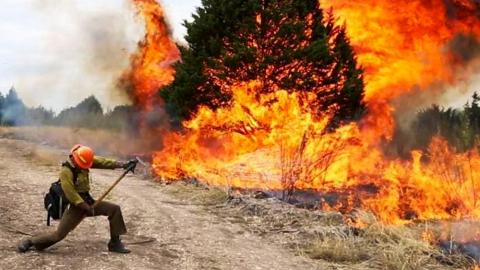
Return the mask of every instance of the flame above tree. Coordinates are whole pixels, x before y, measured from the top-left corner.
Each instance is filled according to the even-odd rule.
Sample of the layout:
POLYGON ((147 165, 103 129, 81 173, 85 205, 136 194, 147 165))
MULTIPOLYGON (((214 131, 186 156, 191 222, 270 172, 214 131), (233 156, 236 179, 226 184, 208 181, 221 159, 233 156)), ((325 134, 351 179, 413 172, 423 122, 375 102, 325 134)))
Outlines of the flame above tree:
POLYGON ((151 110, 153 105, 158 102, 156 96, 159 90, 173 81, 175 72, 172 64, 180 59, 180 53, 175 43, 171 37, 170 30, 166 22, 164 11, 156 0, 132 0, 139 14, 145 20, 145 37, 138 45, 138 52, 132 56, 130 69, 123 74, 120 80, 120 84, 127 89, 135 105, 144 110, 151 110))
POLYGON ((334 14, 346 23, 348 35, 357 53, 359 62, 365 70, 365 99, 372 113, 368 116, 369 128, 374 130, 374 136, 381 132, 384 136, 388 137, 392 135, 394 127, 392 116, 393 108, 388 104, 394 99, 416 88, 427 89, 434 83, 454 83, 467 64, 466 59, 462 59, 452 46, 456 39, 471 36, 476 37, 477 42, 480 35, 480 5, 478 1, 468 0, 424 0, 406 1, 384 0, 380 1, 370 0, 353 1, 343 0, 319 0, 324 7, 332 7, 334 14))

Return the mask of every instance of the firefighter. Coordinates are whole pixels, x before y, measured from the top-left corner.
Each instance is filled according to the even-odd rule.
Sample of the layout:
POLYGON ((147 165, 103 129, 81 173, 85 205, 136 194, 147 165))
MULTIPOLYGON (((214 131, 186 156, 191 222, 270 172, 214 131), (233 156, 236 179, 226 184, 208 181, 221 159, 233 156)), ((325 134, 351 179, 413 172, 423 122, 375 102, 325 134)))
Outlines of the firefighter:
POLYGON ((66 198, 70 201, 70 207, 65 211, 55 232, 38 235, 22 241, 18 246, 18 251, 24 253, 33 247, 37 250, 43 250, 51 246, 65 238, 85 217, 100 216, 107 216, 110 224, 110 234, 111 238, 108 244, 108 250, 112 252, 123 253, 131 253, 121 241, 120 236, 126 233, 126 228, 121 211, 120 206, 109 202, 99 202, 95 208, 92 207, 95 201, 90 194, 90 183, 89 168, 108 169, 127 168, 135 161, 122 162, 93 155, 94 151, 89 147, 81 145, 76 145, 71 149, 69 158, 63 165, 60 174, 60 183, 66 198))

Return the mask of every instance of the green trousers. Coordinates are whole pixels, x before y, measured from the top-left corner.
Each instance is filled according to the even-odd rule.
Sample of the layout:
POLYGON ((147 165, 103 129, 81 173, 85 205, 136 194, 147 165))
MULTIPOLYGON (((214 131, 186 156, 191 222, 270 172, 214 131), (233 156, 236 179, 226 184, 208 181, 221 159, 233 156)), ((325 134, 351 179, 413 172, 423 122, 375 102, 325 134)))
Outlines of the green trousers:
MULTIPOLYGON (((61 219, 56 231, 39 235, 30 239, 37 250, 42 250, 49 247, 62 240, 72 231, 76 228, 76 227, 85 217, 85 212, 81 209, 72 205, 69 209, 67 209, 61 219)), ((118 236, 126 233, 126 228, 121 211, 120 207, 115 204, 107 202, 100 202, 95 208, 93 214, 87 216, 108 216, 110 227, 110 232, 111 236, 118 236)))

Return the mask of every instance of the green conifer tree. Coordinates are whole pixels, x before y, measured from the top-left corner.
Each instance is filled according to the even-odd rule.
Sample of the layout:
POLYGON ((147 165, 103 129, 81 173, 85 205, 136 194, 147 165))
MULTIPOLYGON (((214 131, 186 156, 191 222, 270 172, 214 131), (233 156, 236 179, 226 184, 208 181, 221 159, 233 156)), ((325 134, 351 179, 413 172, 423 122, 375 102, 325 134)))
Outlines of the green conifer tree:
POLYGON ((215 108, 228 105, 231 98, 227 88, 237 82, 256 80, 262 81, 263 88, 259 91, 266 93, 279 89, 315 94, 317 98, 311 107, 318 113, 335 108, 336 120, 353 120, 364 111, 363 96, 363 80, 362 71, 358 66, 344 28, 335 25, 334 18, 329 14, 325 15, 317 0, 202 0, 203 7, 198 8, 191 23, 185 22, 188 47, 181 48, 182 61, 176 65, 176 77, 174 83, 161 91, 170 113, 180 119, 190 118, 200 104, 215 108))

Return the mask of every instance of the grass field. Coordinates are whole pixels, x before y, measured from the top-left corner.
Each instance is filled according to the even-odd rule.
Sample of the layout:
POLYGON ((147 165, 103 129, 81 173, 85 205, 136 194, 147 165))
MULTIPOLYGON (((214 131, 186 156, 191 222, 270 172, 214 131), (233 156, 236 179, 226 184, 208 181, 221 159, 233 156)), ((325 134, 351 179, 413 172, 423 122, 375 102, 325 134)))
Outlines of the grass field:
POLYGON ((98 153, 104 155, 111 155, 123 157, 135 154, 145 154, 145 151, 152 151, 145 147, 145 142, 129 134, 115 132, 107 130, 97 129, 96 130, 75 128, 75 129, 64 127, 0 127, 0 137, 6 138, 26 140, 40 144, 45 144, 67 149, 76 144, 82 144, 90 146, 98 153))

